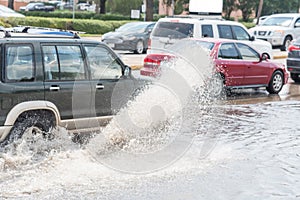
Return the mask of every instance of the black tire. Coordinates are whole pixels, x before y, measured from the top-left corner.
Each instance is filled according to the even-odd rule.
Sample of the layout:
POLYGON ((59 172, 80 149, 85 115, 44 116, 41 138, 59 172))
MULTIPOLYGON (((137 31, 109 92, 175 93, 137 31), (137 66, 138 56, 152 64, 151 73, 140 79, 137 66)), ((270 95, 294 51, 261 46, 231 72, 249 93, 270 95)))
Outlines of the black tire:
POLYGON ((271 79, 266 89, 267 89, 267 91, 271 94, 278 94, 281 90, 284 84, 284 77, 282 72, 280 71, 275 71, 273 74, 271 79))
POLYGON ((28 111, 21 114, 17 119, 14 125, 9 134, 6 138, 1 144, 1 146, 9 144, 18 140, 23 136, 25 132, 30 130, 32 135, 33 134, 37 134, 36 133, 37 128, 41 132, 44 139, 53 139, 53 134, 51 134, 51 130, 55 127, 55 117, 53 113, 49 111, 45 110, 41 110, 37 111, 28 111))
POLYGON ((291 72, 291 76, 292 80, 296 83, 300 83, 300 77, 299 76, 300 74, 292 73, 291 72))
POLYGON ((145 49, 144 44, 142 40, 139 40, 136 44, 136 48, 134 52, 134 53, 139 54, 141 54, 145 52, 145 49))
POLYGON ((286 51, 287 50, 289 45, 291 44, 292 38, 289 36, 288 35, 285 39, 283 44, 280 48, 281 51, 286 51))

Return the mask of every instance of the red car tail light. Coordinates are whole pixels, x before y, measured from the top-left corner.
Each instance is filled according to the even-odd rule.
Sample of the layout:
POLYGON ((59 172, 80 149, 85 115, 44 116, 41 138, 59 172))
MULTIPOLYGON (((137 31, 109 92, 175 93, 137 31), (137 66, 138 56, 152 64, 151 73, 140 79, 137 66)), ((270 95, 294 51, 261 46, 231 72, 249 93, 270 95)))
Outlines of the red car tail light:
POLYGON ((288 48, 289 53, 290 52, 295 51, 300 51, 300 47, 297 45, 290 45, 288 48))
POLYGON ((140 71, 140 74, 144 76, 150 76, 155 77, 159 75, 160 74, 160 70, 159 68, 161 64, 161 62, 165 62, 170 60, 175 57, 173 55, 163 54, 149 54, 145 57, 144 62, 144 69, 143 67, 140 71))
POLYGON ((144 68, 148 68, 157 69, 160 65, 162 61, 167 61, 174 57, 175 56, 163 54, 150 54, 146 56, 144 60, 144 68))

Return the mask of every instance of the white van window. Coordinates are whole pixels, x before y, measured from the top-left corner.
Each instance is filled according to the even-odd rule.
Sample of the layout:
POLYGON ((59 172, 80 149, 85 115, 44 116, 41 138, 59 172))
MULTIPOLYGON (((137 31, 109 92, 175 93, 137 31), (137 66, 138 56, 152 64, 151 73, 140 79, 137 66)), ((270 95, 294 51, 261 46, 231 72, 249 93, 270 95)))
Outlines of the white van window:
POLYGON ((244 28, 237 26, 232 26, 232 28, 237 40, 249 40, 250 37, 246 30, 244 28))
POLYGON ((201 25, 202 33, 202 37, 214 37, 212 25, 201 25))
POLYGON ((194 25, 189 23, 170 22, 159 22, 153 32, 153 36, 160 37, 167 37, 176 39, 180 39, 189 37, 193 37, 193 35, 194 25))
POLYGON ((230 26, 228 25, 218 25, 218 29, 220 38, 233 39, 233 34, 230 26))

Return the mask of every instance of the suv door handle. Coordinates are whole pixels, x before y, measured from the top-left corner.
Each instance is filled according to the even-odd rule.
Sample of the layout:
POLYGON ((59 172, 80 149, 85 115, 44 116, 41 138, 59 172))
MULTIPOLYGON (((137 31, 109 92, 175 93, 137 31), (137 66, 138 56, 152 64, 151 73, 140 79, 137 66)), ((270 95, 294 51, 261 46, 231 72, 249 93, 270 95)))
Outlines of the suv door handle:
POLYGON ((97 84, 96 86, 96 90, 97 89, 101 90, 104 89, 104 85, 100 84, 97 84))
POLYGON ((57 85, 53 85, 51 86, 50 87, 50 91, 56 91, 60 90, 60 87, 57 85))

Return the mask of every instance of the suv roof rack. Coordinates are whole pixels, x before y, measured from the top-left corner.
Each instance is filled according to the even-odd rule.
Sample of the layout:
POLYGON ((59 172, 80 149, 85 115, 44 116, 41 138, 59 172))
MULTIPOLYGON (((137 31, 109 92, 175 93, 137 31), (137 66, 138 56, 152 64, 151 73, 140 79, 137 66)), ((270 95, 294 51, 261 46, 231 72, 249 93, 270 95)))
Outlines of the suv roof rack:
MULTIPOLYGON (((79 32, 64 30, 49 28, 42 27, 24 26, 17 26, 19 27, 7 28, 0 27, 0 31, 4 31, 4 36, 3 34, 2 38, 11 38, 9 37, 18 38, 28 37, 37 38, 41 37, 44 38, 52 38, 50 37, 59 38, 65 38, 80 39, 80 37, 78 34, 79 32), (33 31, 28 31, 31 30, 33 31)), ((80 32, 83 33, 85 32, 80 32)))

